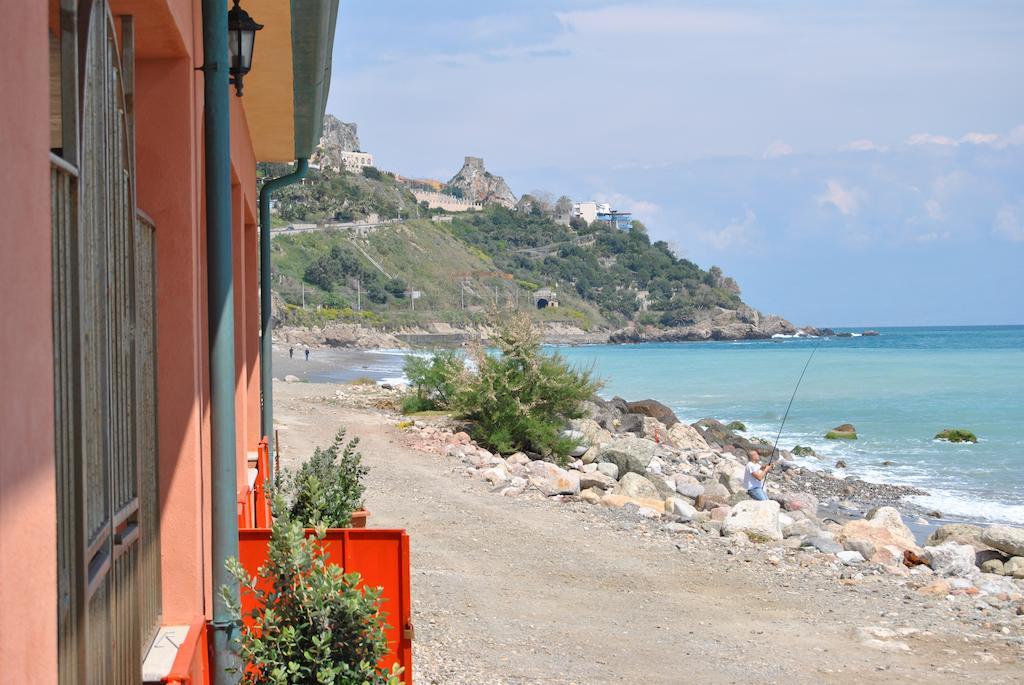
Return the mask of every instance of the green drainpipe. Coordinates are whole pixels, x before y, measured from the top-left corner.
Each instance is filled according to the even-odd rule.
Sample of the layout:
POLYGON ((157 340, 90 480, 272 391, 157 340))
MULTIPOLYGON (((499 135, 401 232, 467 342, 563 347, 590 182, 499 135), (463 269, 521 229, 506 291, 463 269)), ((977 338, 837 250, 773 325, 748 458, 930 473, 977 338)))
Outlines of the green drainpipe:
POLYGON ((260 275, 261 321, 260 384, 262 392, 261 421, 263 435, 268 438, 270 456, 268 465, 269 477, 273 476, 274 451, 273 430, 272 348, 271 298, 272 288, 271 247, 271 226, 270 203, 272 193, 278 189, 294 183, 304 178, 308 170, 308 159, 298 158, 296 163, 294 172, 265 182, 260 190, 259 199, 260 233, 260 275))
POLYGON ((229 90, 226 4, 224 0, 202 0, 204 96, 205 174, 209 328, 211 445, 211 541, 213 602, 212 621, 212 677, 214 685, 230 685, 239 679, 227 669, 236 667, 237 659, 232 650, 232 642, 238 629, 219 592, 225 585, 237 599, 239 587, 225 568, 226 559, 238 556, 237 500, 236 496, 235 379, 230 141, 229 90))

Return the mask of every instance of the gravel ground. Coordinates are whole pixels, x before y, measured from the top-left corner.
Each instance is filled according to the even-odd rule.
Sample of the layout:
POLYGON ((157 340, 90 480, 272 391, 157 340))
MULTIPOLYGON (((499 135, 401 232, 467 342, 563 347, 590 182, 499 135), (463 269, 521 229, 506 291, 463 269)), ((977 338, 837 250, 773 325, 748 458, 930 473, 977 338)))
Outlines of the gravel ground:
POLYGON ((714 537, 661 532, 661 522, 642 520, 623 511, 525 494, 511 499, 492 492, 487 483, 467 476, 461 461, 412 450, 394 415, 374 407, 373 389, 345 388, 304 383, 275 383, 275 397, 284 466, 294 465, 344 425, 362 440, 363 461, 371 468, 366 499, 371 526, 406 528, 411 536, 415 682, 439 684, 526 683, 766 683, 961 682, 1018 683, 1024 680, 1024 616, 1014 616, 1012 603, 965 595, 948 598, 922 595, 915 588, 931 579, 856 573, 820 555, 714 537))

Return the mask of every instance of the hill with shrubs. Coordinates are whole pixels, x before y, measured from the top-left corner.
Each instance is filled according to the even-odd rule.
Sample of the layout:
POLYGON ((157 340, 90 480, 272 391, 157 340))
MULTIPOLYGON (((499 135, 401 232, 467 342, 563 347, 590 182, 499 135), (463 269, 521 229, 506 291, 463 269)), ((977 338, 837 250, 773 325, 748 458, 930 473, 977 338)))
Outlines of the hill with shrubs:
MULTIPOLYGON (((370 167, 360 173, 314 169, 306 181, 277 193, 277 224, 320 223, 324 229, 276 236, 273 245, 276 293, 285 301, 285 323, 322 324, 334 318, 393 328, 423 326, 439 322, 455 326, 483 326, 489 310, 507 308, 533 312, 534 319, 619 341, 763 338, 797 330, 780 317, 766 317, 743 303, 738 284, 715 266, 705 269, 675 254, 666 241, 652 241, 640 220, 624 231, 601 221, 558 221, 572 205, 565 196, 556 202, 524 194, 512 208, 492 202, 478 211, 449 213, 419 205, 402 179, 370 167), (366 229, 331 224, 386 222, 366 229), (554 300, 558 307, 538 308, 554 300)), ((268 176, 282 171, 267 168, 268 176)))

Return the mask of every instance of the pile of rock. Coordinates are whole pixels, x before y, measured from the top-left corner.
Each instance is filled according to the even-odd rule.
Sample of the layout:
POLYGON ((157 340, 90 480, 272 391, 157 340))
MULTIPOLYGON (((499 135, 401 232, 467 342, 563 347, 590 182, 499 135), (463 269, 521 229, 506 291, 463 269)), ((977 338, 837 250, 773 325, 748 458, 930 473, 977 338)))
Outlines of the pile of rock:
POLYGON ((504 457, 475 444, 467 433, 419 422, 407 427, 414 448, 462 460, 466 474, 488 481, 496 492, 509 497, 533 495, 608 507, 645 519, 660 520, 666 532, 739 539, 817 555, 855 573, 949 577, 949 593, 958 588, 967 592, 1021 593, 1021 588, 1005 576, 1024 579, 1024 530, 1003 527, 943 526, 921 547, 895 507, 882 506, 868 512, 865 517, 843 522, 819 518, 819 500, 810 492, 794 488, 786 473, 799 471, 784 453, 776 458, 782 475, 776 475, 769 501, 751 501, 742 486, 747 450, 761 446, 710 418, 686 426, 668 408, 653 401, 629 402, 616 398, 608 402, 594 402, 587 418, 573 421, 564 433, 579 443, 572 460, 562 466, 521 451, 504 457))

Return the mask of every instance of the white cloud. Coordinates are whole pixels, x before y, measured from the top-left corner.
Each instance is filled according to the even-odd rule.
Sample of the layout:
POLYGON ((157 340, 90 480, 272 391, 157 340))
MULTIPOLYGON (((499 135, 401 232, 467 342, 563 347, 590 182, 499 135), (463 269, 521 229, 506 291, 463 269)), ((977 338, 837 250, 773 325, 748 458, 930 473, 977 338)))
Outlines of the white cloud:
POLYGON ((880 145, 868 139, 858 139, 844 145, 840 150, 847 151, 876 151, 883 152, 888 150, 887 146, 880 145))
POLYGON ((956 139, 943 135, 924 133, 913 134, 904 142, 908 145, 931 145, 947 147, 957 147, 964 144, 988 146, 997 149, 1003 149, 1013 146, 1024 145, 1024 125, 1013 128, 1006 136, 996 133, 969 132, 956 139))
POLYGON ((996 215, 993 226, 993 233, 1002 237, 1012 242, 1024 242, 1024 217, 1020 205, 1016 206, 1007 204, 1001 207, 996 215))
POLYGON ((926 145, 949 146, 957 146, 957 141, 947 136, 924 133, 918 133, 912 135, 905 141, 907 145, 926 145))
POLYGON ((844 215, 854 215, 859 211, 861 191, 855 188, 847 189, 838 181, 834 179, 829 179, 826 183, 826 189, 824 193, 815 197, 820 206, 831 205, 844 215))
POLYGON ((1001 140, 1000 134, 987 133, 970 132, 961 137, 959 143, 966 143, 978 145, 997 145, 1001 140))
POLYGON ((793 148, 785 142, 781 140, 776 140, 769 145, 764 151, 761 158, 768 159, 772 159, 793 154, 793 148))
POLYGON ((742 220, 735 219, 725 227, 719 230, 703 230, 698 233, 698 239, 720 251, 735 249, 749 249, 756 240, 756 214, 748 207, 742 220))

